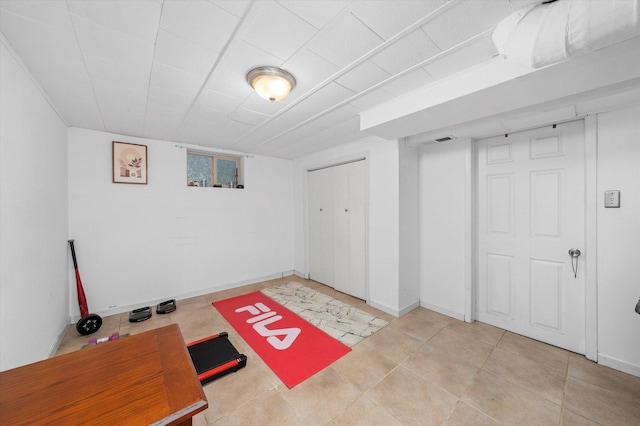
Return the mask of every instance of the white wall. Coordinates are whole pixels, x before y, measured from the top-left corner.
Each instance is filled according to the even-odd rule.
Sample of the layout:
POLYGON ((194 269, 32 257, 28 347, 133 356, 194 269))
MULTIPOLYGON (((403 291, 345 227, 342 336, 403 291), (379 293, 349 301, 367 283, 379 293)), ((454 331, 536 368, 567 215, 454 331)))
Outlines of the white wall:
POLYGON ((419 306, 420 292, 420 226, 419 203, 420 199, 419 182, 419 164, 418 149, 408 146, 403 140, 399 144, 399 207, 400 211, 399 224, 399 275, 399 305, 403 314, 419 306))
MULTIPOLYGON (((640 296, 640 189, 640 106, 597 114, 597 290, 598 363, 640 376, 640 316, 633 310, 640 296), (621 209, 605 209, 603 205, 604 190, 621 190, 621 209)), ((426 145, 420 149, 420 194, 421 276, 420 299, 421 305, 463 320, 465 308, 465 271, 468 267, 464 252, 468 240, 464 235, 469 226, 468 219, 465 215, 465 201, 468 197, 465 181, 469 173, 467 141, 458 141, 451 143, 426 145)))
POLYGON ((640 376, 640 316, 633 310, 640 296, 640 107, 636 107, 598 115, 597 125, 598 129, 598 204, 597 221, 598 255, 598 362, 640 376), (604 190, 621 190, 621 207, 617 209, 603 208, 604 190))
POLYGON ((181 298, 258 281, 293 272, 293 193, 291 161, 266 157, 250 156, 244 159, 245 189, 186 187, 186 150, 170 142, 137 138, 80 129, 69 129, 69 235, 75 239, 79 265, 90 310, 94 312, 108 314, 127 311, 174 297, 181 298), (148 145, 148 185, 113 184, 111 170, 112 140, 148 145))
POLYGON ((368 225, 367 229, 368 239, 367 249, 368 253, 367 273, 368 287, 368 300, 369 304, 394 315, 401 315, 403 306, 400 305, 399 246, 400 242, 399 223, 399 150, 398 141, 388 141, 373 137, 347 144, 294 160, 294 186, 295 266, 296 272, 304 277, 308 275, 307 224, 307 170, 317 167, 333 164, 350 159, 367 156, 368 201, 368 225))
POLYGON ((469 141, 459 139, 452 142, 426 145, 420 149, 419 165, 420 171, 420 243, 421 251, 420 274, 420 305, 462 320, 465 312, 465 275, 467 259, 465 253, 467 223, 468 219, 465 214, 465 202, 467 189, 465 179, 467 175, 466 162, 469 141))
POLYGON ((55 350, 62 330, 69 321, 69 311, 67 227, 67 134, 66 127, 4 44, 0 43, 0 318, 0 372, 5 370, 46 358, 55 350))

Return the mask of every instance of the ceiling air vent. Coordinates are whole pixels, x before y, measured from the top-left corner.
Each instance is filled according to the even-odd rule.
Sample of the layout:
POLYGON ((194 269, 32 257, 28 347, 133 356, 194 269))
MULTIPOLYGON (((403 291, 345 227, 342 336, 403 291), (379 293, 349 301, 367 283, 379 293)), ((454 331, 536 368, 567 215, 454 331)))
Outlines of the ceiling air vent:
POLYGON ((435 139, 435 142, 439 143, 443 143, 448 142, 455 139, 455 137, 451 136, 448 136, 444 137, 435 139))

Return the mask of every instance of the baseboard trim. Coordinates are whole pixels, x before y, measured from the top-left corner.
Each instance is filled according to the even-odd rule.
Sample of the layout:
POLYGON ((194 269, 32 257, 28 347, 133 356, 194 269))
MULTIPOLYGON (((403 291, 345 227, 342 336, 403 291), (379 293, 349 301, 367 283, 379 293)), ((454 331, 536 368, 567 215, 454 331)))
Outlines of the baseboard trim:
POLYGON ((618 370, 635 376, 640 377, 640 366, 633 364, 608 356, 598 353, 598 364, 618 370))
MULTIPOLYGON (((132 311, 131 310, 146 306, 154 306, 161 302, 172 299, 178 300, 177 301, 200 296, 216 292, 235 288, 258 283, 260 282, 278 279, 293 275, 295 271, 291 270, 271 274, 264 276, 246 280, 239 281, 214 287, 206 288, 186 293, 176 294, 171 296, 167 296, 160 299, 153 299, 144 301, 134 304, 119 306, 99 311, 91 312, 104 317, 132 311)), ((71 322, 76 322, 81 318, 76 314, 71 317, 71 322)))
POLYGON ((413 303, 401 309, 400 309, 399 313, 400 315, 399 316, 401 317, 412 311, 417 308, 420 307, 420 301, 418 300, 413 303))
POLYGON ((385 304, 377 302, 373 300, 369 300, 368 304, 373 307, 387 313, 396 317, 400 317, 400 311, 385 304))
POLYGON ((441 307, 424 302, 420 302, 420 306, 425 308, 439 313, 453 318, 462 321, 464 321, 464 313, 460 313, 449 310, 441 307))
POLYGON ((309 275, 308 273, 306 274, 302 272, 300 272, 296 270, 294 270, 294 275, 295 275, 301 278, 305 279, 309 279, 309 275))
POLYGON ((57 337, 52 344, 47 354, 47 358, 51 358, 55 356, 68 330, 69 325, 72 324, 71 317, 72 316, 68 316, 62 323, 58 328, 60 331, 57 337))

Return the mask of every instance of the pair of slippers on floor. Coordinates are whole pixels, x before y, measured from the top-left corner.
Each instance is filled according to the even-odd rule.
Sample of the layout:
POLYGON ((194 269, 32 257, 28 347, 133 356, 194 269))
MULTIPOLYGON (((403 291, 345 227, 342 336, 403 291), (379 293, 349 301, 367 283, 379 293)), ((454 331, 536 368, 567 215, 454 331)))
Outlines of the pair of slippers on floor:
MULTIPOLYGON (((142 307, 134 310, 130 312, 129 319, 130 322, 140 322, 148 319, 152 317, 152 312, 151 307, 142 307)), ((159 303, 156 308, 156 313, 161 314, 166 314, 172 312, 176 310, 176 303, 175 298, 167 301, 159 303)))

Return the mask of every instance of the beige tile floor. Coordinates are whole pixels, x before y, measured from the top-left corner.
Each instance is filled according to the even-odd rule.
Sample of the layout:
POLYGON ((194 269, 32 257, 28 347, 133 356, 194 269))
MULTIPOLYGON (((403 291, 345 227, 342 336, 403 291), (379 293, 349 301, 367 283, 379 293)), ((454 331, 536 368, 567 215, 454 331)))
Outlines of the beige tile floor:
MULTIPOLYGON (((494 424, 525 425, 640 425, 640 378, 598 365, 578 355, 481 323, 467 324, 420 307, 399 319, 368 306, 363 302, 317 283, 295 277, 288 277, 178 301, 176 311, 166 315, 156 315, 142 323, 128 323, 128 313, 106 317, 97 337, 109 336, 114 331, 133 334, 177 322, 187 343, 225 330, 236 348, 248 357, 247 367, 204 386, 210 408, 194 417, 194 424, 249 425, 486 425, 494 424), (210 304, 215 301, 295 280, 387 320, 390 325, 354 346, 349 354, 294 388, 288 389, 210 304)), ((57 354, 78 350, 90 339, 79 335, 72 324, 57 354)))

